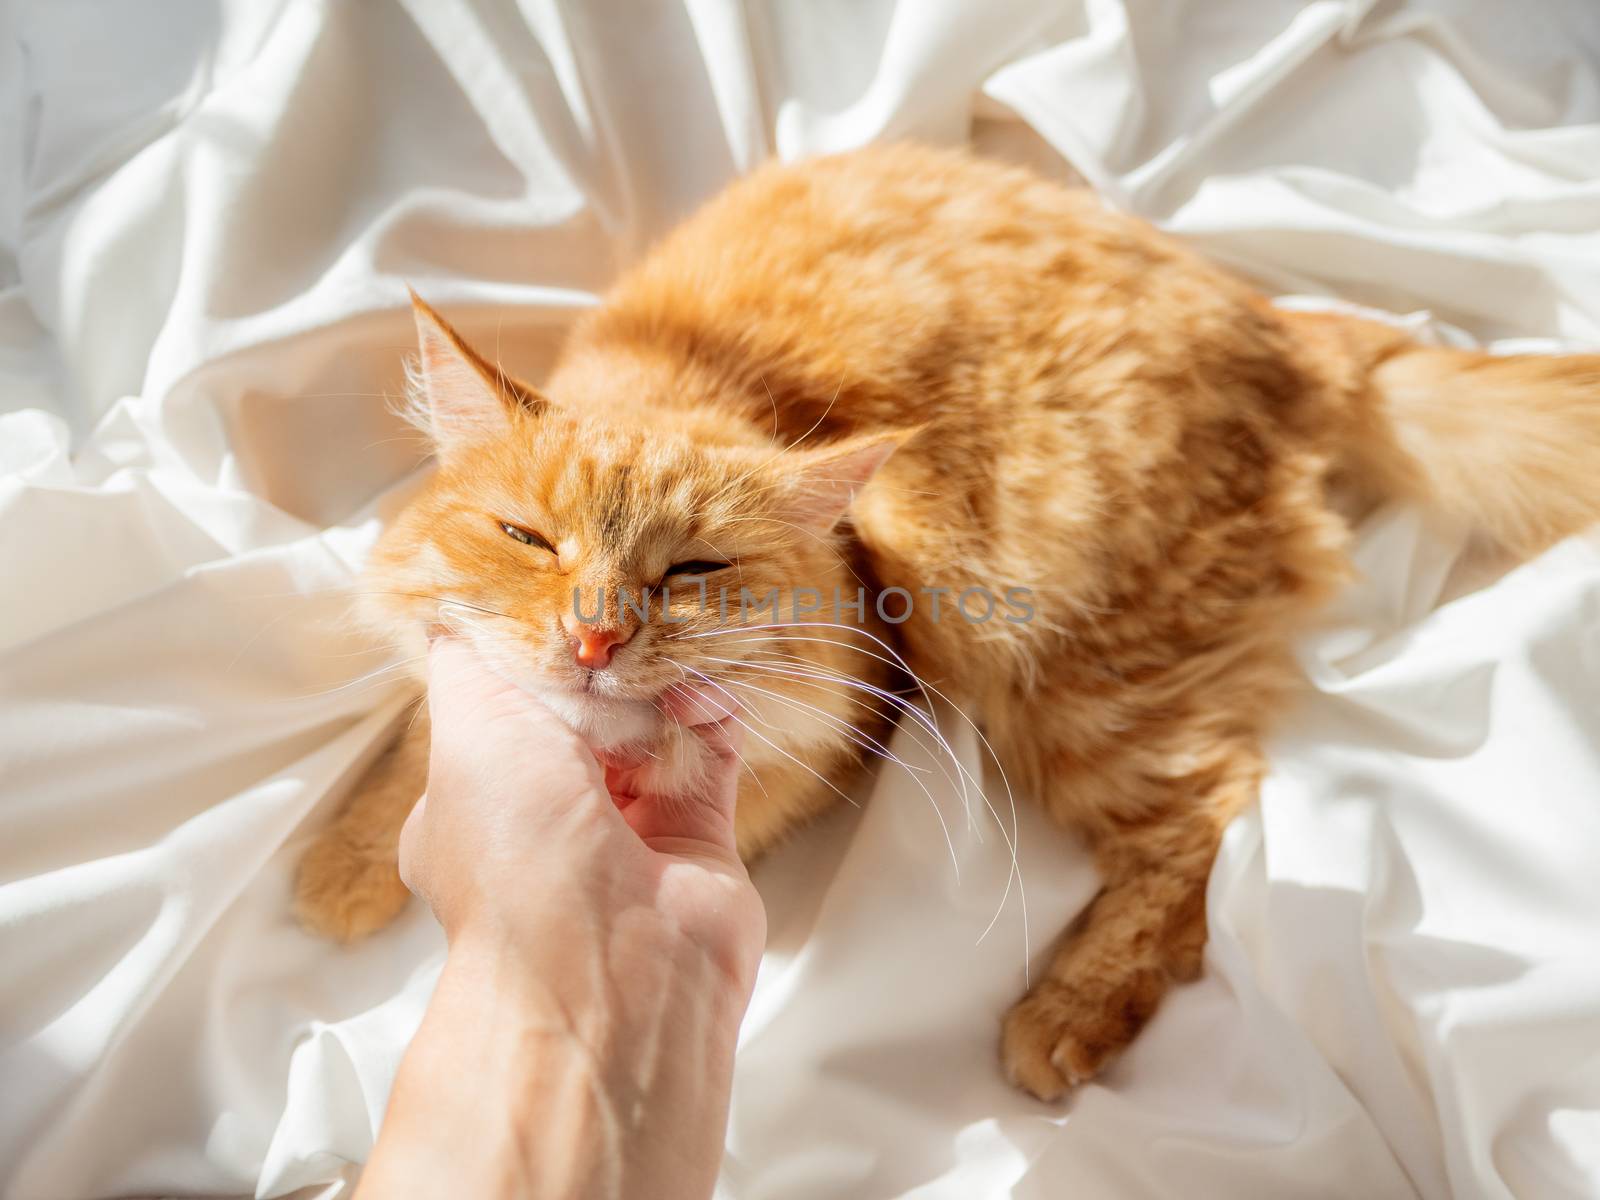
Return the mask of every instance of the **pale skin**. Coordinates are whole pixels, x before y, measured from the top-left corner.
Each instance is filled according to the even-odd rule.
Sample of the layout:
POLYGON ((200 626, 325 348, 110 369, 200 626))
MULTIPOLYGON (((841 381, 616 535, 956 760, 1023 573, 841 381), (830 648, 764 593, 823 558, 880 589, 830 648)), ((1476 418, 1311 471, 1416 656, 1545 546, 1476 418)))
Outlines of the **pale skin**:
POLYGON ((382 1129, 356 1195, 361 1198, 442 1196, 704 1200, 712 1191, 721 1157, 737 1029, 748 1002, 765 935, 765 913, 734 845, 735 722, 700 695, 677 698, 685 735, 704 739, 716 765, 695 796, 668 801, 632 792, 633 771, 619 763, 605 766, 538 701, 497 677, 456 638, 439 638, 430 649, 428 698, 434 730, 427 795, 406 823, 400 846, 401 875, 441 921, 449 944, 448 957, 420 1030, 401 1064, 382 1129))

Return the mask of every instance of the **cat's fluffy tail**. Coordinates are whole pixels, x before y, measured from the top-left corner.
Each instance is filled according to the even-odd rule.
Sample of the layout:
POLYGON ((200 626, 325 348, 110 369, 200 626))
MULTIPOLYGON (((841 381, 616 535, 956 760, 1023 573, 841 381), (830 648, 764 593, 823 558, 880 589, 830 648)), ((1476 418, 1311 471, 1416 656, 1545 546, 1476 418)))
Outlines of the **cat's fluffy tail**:
POLYGON ((1347 400, 1347 473, 1376 494, 1414 498, 1461 521, 1514 554, 1529 555, 1600 520, 1600 355, 1499 355, 1418 345, 1401 332, 1379 323, 1333 314, 1283 313, 1335 390, 1347 400))

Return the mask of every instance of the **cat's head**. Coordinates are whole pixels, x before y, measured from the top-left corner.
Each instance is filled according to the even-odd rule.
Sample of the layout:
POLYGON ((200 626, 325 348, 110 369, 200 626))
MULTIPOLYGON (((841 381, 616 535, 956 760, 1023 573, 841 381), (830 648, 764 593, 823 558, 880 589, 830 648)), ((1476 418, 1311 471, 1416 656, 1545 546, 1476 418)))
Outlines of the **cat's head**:
POLYGON ((795 588, 816 588, 824 603, 812 620, 833 620, 833 589, 854 600, 858 584, 841 557, 834 531, 856 492, 899 443, 897 436, 861 438, 810 450, 785 449, 754 431, 694 439, 662 423, 615 423, 582 412, 580 396, 551 401, 472 350, 435 312, 416 300, 419 348, 411 380, 412 417, 432 441, 439 470, 385 534, 373 556, 365 586, 369 617, 414 649, 429 628, 442 625, 471 640, 498 671, 541 699, 597 748, 649 743, 664 732, 663 699, 676 687, 729 685, 752 657, 774 660, 785 647, 749 627, 793 618, 795 588), (776 591, 780 605, 776 618, 763 604, 776 591))

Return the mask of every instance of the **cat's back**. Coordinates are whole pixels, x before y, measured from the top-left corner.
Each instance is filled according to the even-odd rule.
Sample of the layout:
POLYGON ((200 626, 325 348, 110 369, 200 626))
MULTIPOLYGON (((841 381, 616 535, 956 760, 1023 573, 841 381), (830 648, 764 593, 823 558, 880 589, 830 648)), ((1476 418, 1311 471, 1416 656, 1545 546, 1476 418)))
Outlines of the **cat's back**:
POLYGON ((1144 252, 1135 225, 1104 211, 1092 193, 1046 181, 1031 172, 952 149, 897 143, 787 164, 771 163, 729 186, 661 244, 615 288, 608 307, 615 312, 752 326, 798 320, 810 333, 882 353, 911 333, 913 346, 949 320, 975 321, 1005 312, 1011 324, 1027 314, 1017 306, 1027 298, 1036 312, 1040 279, 1089 287, 1091 275, 1144 252))
POLYGON ((970 263, 984 251, 1004 255, 1008 246, 1055 241, 1081 222, 1091 225, 1100 206, 1091 192, 1050 182, 1025 169, 978 156, 962 149, 899 142, 788 163, 771 162, 731 185, 696 214, 657 254, 667 259, 680 249, 741 246, 743 268, 792 267, 798 259, 823 267, 853 260, 905 261, 908 255, 970 263))
MULTIPOLYGON (((1235 325, 1246 291, 1140 221, 1108 210, 1091 191, 1050 182, 1025 169, 944 148, 899 143, 789 164, 770 164, 731 185, 653 250, 574 333, 573 349, 643 344, 690 361, 746 367, 766 384, 756 397, 766 418, 766 389, 776 395, 783 425, 807 429, 821 413, 818 404, 839 400, 819 432, 973 415, 993 406, 1062 401, 1061 378, 1101 371, 1135 338, 1153 350, 1152 330, 1235 325)), ((599 388, 600 371, 584 374, 584 386, 599 388)), ((653 403, 674 403, 664 392, 653 403)))

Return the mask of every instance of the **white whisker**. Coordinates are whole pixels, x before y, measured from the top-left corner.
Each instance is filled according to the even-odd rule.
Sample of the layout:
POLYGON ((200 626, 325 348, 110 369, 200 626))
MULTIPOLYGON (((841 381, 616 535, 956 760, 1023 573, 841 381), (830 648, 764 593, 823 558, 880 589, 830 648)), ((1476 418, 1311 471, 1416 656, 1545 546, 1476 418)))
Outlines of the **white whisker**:
MULTIPOLYGON (((814 769, 791 754, 756 730, 735 713, 729 713, 730 718, 785 757, 808 772, 852 806, 859 808, 859 803, 845 793, 814 769)), ((703 682, 720 690, 736 701, 735 697, 709 676, 683 664, 674 664, 695 676, 703 682)))
POLYGON ((878 755, 888 762, 899 766, 906 770, 923 793, 935 813, 946 841, 956 882, 960 883, 960 864, 946 820, 937 799, 918 775, 931 773, 928 768, 914 766, 893 753, 879 741, 852 725, 847 721, 818 707, 749 683, 729 681, 728 688, 742 688, 767 696, 791 709, 807 710, 818 714, 831 723, 837 723, 838 729, 855 744, 878 755))
MULTIPOLYGON (((1005 888, 994 915, 977 940, 981 943, 997 923, 1013 884, 1017 887, 1022 913, 1024 946, 1028 944, 1029 926, 1025 892, 1018 855, 1017 840, 1020 826, 1015 797, 1004 768, 987 737, 962 708, 937 688, 921 679, 894 647, 869 631, 860 627, 826 622, 774 622, 764 624, 746 625, 684 635, 691 639, 721 636, 744 631, 779 630, 799 628, 812 632, 822 628, 836 629, 865 637, 887 652, 887 658, 858 647, 856 651, 879 659, 902 670, 924 694, 925 702, 932 708, 931 694, 944 701, 972 730, 993 762, 1005 788, 1012 821, 1009 831, 979 784, 978 790, 985 806, 995 819, 1009 850, 1011 862, 1005 888)), ((816 641, 838 646, 838 642, 827 638, 803 638, 785 634, 792 641, 816 641)), ((1024 973, 1028 978, 1029 969, 1025 962, 1024 973)))

